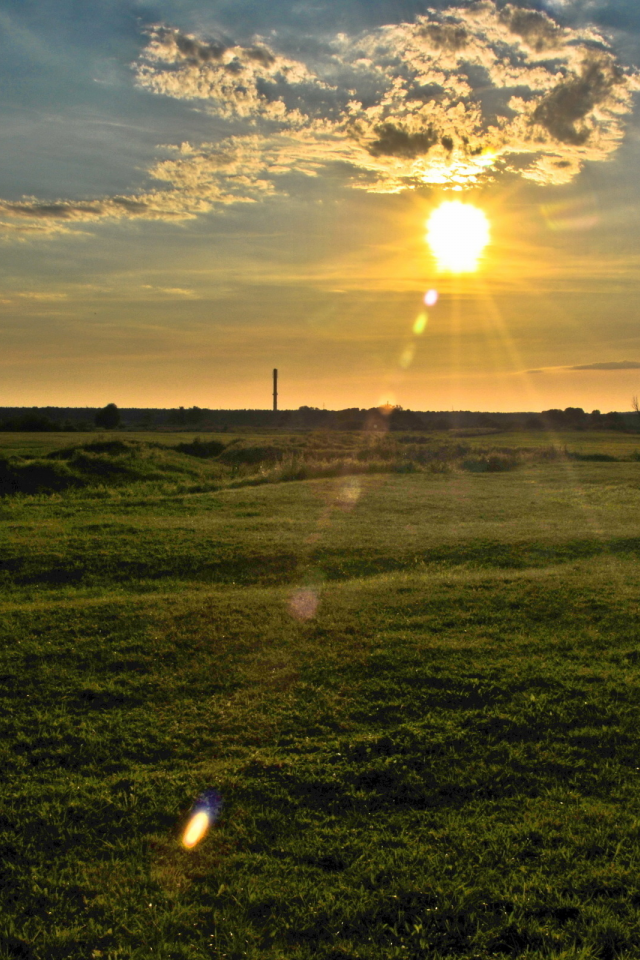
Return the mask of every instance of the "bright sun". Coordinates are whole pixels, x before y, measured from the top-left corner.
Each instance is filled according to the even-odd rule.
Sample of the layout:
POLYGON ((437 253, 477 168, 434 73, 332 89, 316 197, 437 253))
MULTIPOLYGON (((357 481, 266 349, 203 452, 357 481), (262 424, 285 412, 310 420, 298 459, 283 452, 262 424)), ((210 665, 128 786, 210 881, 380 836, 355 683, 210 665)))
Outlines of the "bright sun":
POLYGON ((489 223, 484 213, 474 206, 456 200, 444 203, 432 213, 427 223, 427 240, 436 258, 441 269, 457 273, 476 271, 480 256, 489 239, 489 223))

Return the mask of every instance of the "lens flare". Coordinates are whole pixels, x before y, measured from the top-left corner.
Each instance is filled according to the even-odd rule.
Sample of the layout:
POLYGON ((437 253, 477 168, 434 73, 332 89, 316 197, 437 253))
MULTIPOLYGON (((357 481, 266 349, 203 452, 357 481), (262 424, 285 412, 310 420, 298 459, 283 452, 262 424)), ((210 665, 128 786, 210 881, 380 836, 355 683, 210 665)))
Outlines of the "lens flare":
POLYGON ((345 510, 353 508, 359 500, 361 493, 361 482, 358 476, 353 476, 345 479, 339 489, 336 502, 339 507, 345 510))
POLYGON ((425 293, 424 298, 424 302, 426 306, 431 307, 435 306, 438 300, 439 296, 438 291, 434 289, 430 289, 425 293))
POLYGON ((223 803, 221 796, 214 789, 207 789, 194 804, 190 812, 188 821, 182 836, 182 844, 187 849, 192 849, 202 840, 210 828, 217 819, 221 811, 223 803))
POLYGON ((417 335, 421 335, 426 328, 428 321, 428 315, 423 311, 416 319, 413 325, 413 333, 417 335))
POLYGON ((319 604, 319 597, 316 591, 311 588, 302 588, 295 591, 291 597, 288 606, 289 612, 294 619, 303 622, 313 618, 317 611, 319 604))
POLYGON ((580 200, 542 205, 540 209, 548 228, 554 231, 578 231, 587 230, 597 225, 600 219, 598 210, 593 198, 587 198, 580 200))
POLYGON ((183 846, 188 849, 192 848, 203 839, 209 828, 210 824, 210 818, 206 811, 199 811, 192 816, 188 823, 183 835, 183 846))
POLYGON ((406 346, 402 352, 399 360, 399 364, 402 369, 408 369, 413 361, 415 354, 415 344, 411 343, 406 346))
POLYGON ((427 223, 427 241, 433 252, 441 269, 455 273, 474 272, 477 268, 480 257, 489 240, 489 223, 484 213, 474 206, 456 200, 444 203, 432 213, 427 223))

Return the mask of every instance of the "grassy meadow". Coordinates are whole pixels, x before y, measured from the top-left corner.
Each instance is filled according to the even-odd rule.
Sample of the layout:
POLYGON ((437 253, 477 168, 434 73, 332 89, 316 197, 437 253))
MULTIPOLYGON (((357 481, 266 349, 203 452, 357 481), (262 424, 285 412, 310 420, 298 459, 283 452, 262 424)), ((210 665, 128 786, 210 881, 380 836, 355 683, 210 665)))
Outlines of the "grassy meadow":
POLYGON ((131 434, 0 434, 1 638, 0 685, 0 960, 205 960, 375 960, 506 957, 637 960, 640 930, 640 436, 586 433, 371 437, 350 434, 247 435, 131 434), (179 842, 192 801, 211 786, 224 796, 223 814, 202 843, 188 851, 179 842))

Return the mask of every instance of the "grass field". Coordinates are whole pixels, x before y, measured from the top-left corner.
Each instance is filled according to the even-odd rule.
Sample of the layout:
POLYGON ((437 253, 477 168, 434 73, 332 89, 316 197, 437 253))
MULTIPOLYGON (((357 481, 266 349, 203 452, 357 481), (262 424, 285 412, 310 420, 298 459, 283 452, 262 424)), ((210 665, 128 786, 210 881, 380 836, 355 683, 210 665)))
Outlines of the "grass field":
POLYGON ((0 434, 6 476, 29 484, 0 498, 1 644, 0 957, 38 960, 252 958, 307 960, 504 957, 638 960, 640 937, 640 467, 635 436, 581 435, 506 435, 449 441, 444 454, 442 437, 361 451, 364 440, 352 437, 246 438, 213 459, 170 450, 191 435, 139 435, 126 450, 96 449, 94 436, 0 434), (191 803, 210 786, 224 796, 223 815, 199 846, 185 851, 179 841, 191 803), (303 462, 313 464, 309 480, 291 481, 303 462))

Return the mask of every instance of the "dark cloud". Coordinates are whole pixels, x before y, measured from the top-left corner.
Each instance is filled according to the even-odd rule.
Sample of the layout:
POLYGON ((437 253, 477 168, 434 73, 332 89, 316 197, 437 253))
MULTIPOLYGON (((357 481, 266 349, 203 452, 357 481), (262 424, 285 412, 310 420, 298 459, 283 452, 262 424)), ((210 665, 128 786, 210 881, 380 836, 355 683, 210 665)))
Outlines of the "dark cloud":
POLYGON ((388 121, 375 129, 379 137, 369 147, 369 152, 374 156, 396 156, 410 158, 426 155, 439 139, 438 135, 431 127, 424 131, 416 133, 410 133, 388 121))
POLYGON ((220 60, 225 50, 224 45, 215 42, 203 43, 176 31, 172 32, 176 45, 182 55, 187 59, 196 61, 207 62, 220 60))
POLYGON ((53 203, 41 203, 37 202, 4 203, 0 203, 0 212, 36 219, 56 219, 65 220, 74 219, 77 214, 96 213, 96 204, 75 204, 67 202, 53 203))
POLYGON ((573 366, 567 369, 576 370, 623 370, 640 369, 640 362, 624 360, 623 361, 599 362, 590 364, 573 366))
POLYGON ((148 204, 144 202, 125 197, 115 197, 110 201, 114 204, 122 208, 131 213, 142 213, 148 209, 148 204))
POLYGON ((246 56, 250 59, 268 66, 273 65, 276 61, 275 56, 268 50, 262 47, 253 47, 246 50, 246 56))
MULTIPOLYGON (((131 197, 115 196, 107 198, 83 202, 64 201, 52 202, 39 202, 33 199, 11 203, 0 201, 0 215, 19 218, 33 223, 35 229, 46 231, 47 225, 57 225, 55 232, 65 231, 65 224, 70 226, 74 223, 89 222, 108 217, 119 219, 126 217, 154 217, 155 212, 148 203, 141 199, 131 197)), ((172 212, 168 211, 170 217, 172 212)))
POLYGON ((559 142, 574 145, 582 145, 587 141, 591 133, 591 128, 581 123, 594 108, 609 97, 616 85, 622 83, 624 79, 623 73, 610 56, 603 54, 593 54, 584 61, 580 76, 564 80, 554 88, 538 105, 532 115, 533 122, 543 127, 559 142))
POLYGON ((507 26, 511 33, 521 37, 533 49, 539 53, 557 46, 562 32, 556 23, 544 14, 536 11, 515 8, 508 6, 500 12, 500 20, 507 26))
POLYGON ((423 36, 429 39, 433 47, 437 49, 453 52, 457 52, 465 48, 469 41, 469 36, 465 27, 458 24, 438 23, 426 25, 421 32, 423 36))

